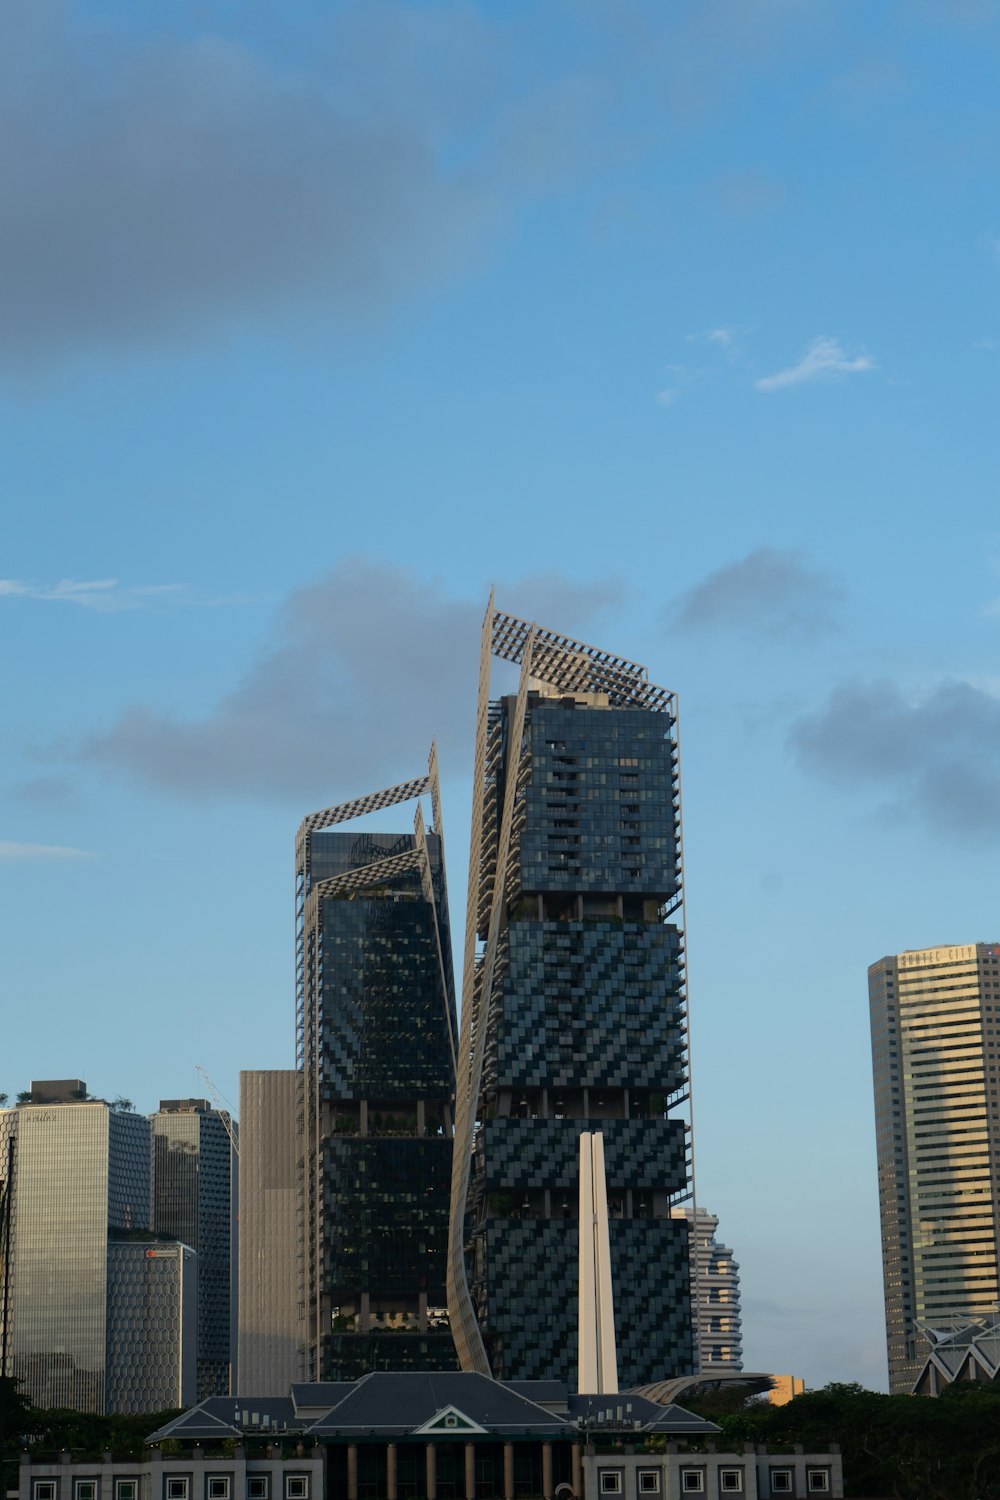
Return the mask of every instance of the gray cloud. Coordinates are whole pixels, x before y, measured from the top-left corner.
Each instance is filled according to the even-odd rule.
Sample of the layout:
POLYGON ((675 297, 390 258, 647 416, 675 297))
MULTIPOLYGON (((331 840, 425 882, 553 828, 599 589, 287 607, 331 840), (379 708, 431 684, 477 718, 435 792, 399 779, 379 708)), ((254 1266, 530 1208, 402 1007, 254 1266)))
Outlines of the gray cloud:
MULTIPOLYGON (((320 582, 292 593, 281 610, 277 643, 203 719, 188 721, 143 705, 130 708, 108 732, 91 737, 77 752, 78 759, 113 770, 125 770, 176 792, 198 795, 261 794, 329 799, 404 779, 419 770, 432 738, 437 737, 445 771, 467 771, 473 727, 480 632, 486 597, 473 601, 446 596, 439 587, 401 570, 357 559, 344 562, 320 582)), ((568 631, 579 630, 618 596, 615 585, 583 585, 551 573, 496 590, 498 606, 568 631)))
POLYGON ((755 549, 744 558, 710 573, 703 581, 681 596, 667 612, 671 624, 682 629, 698 630, 717 627, 770 636, 812 638, 836 627, 836 608, 844 592, 834 578, 807 564, 798 552, 765 546, 755 549))
POLYGON ((526 196, 551 192, 576 175, 656 150, 670 123, 729 105, 734 79, 776 67, 793 52, 822 45, 821 17, 836 14, 831 0, 709 0, 677 17, 652 4, 603 1, 509 17, 495 7, 445 0, 415 6, 386 0, 350 0, 281 38, 288 45, 265 58, 239 39, 240 9, 206 0, 196 8, 199 35, 187 38, 165 25, 149 35, 93 25, 58 0, 0 7, 0 231, 5 271, 0 283, 0 361, 20 373, 88 350, 108 352, 230 326, 248 313, 309 314, 309 330, 329 319, 356 325, 380 317, 401 298, 465 269, 493 244, 526 196))
POLYGON ((994 837, 1000 828, 1000 699, 966 681, 948 679, 918 701, 906 698, 895 683, 884 681, 849 683, 834 689, 822 710, 801 717, 790 727, 790 746, 801 763, 830 777, 853 785, 861 781, 890 795, 890 808, 897 816, 918 819, 936 831, 968 838, 994 837))
POLYGON ((4 245, 4 274, 0 282, 2 357, 10 364, 32 364, 89 347, 111 348, 157 337, 182 337, 206 321, 222 323, 248 308, 290 306, 317 295, 344 317, 365 316, 436 272, 459 264, 489 217, 488 196, 472 173, 444 168, 437 120, 419 113, 422 101, 388 119, 363 113, 356 100, 337 101, 328 81, 278 73, 238 44, 208 35, 187 43, 162 40, 132 49, 59 30, 56 8, 38 0, 44 20, 29 28, 18 6, 5 7, 0 25, 0 93, 5 127, 0 138, 0 232, 4 245))

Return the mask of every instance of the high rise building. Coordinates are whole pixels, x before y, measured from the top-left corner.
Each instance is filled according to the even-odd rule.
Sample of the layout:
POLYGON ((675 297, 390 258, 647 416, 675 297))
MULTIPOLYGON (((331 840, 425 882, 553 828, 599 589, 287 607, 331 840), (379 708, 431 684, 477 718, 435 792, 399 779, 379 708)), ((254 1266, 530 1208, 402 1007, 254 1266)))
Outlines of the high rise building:
POLYGON ((997 1247, 1000 1222, 1000 945, 979 944, 908 951, 880 959, 868 969, 889 1377, 892 1392, 909 1392, 925 1364, 926 1344, 916 1325, 947 1326, 957 1319, 972 1321, 1000 1304, 997 1247))
POLYGON ((492 598, 484 624, 480 676, 448 1275, 452 1325, 462 1366, 505 1379, 575 1379, 577 1355, 577 1138, 588 1130, 604 1134, 620 1386, 628 1388, 691 1370, 693 1356, 686 1225, 671 1217, 671 1207, 690 1193, 688 1125, 674 1110, 688 1098, 679 777, 675 696, 649 682, 644 668, 494 609, 492 598), (491 657, 521 664, 518 692, 491 702, 491 657))
POLYGON ((699 1206, 696 1212, 689 1204, 672 1209, 672 1216, 686 1220, 688 1229, 692 1304, 695 1312, 699 1371, 724 1370, 737 1371, 742 1370, 741 1311, 739 1267, 731 1250, 717 1238, 718 1217, 699 1206))
POLYGON ((203 1099, 161 1100, 159 1111, 151 1116, 153 1159, 152 1194, 152 1228, 156 1234, 180 1241, 197 1252, 198 1326, 198 1361, 197 1400, 229 1393, 235 1352, 236 1321, 234 1316, 238 1178, 235 1145, 235 1123, 203 1099))
POLYGON ((453 1368, 455 1358, 445 1310, 445 1268, 452 1151, 455 1009, 436 758, 433 749, 428 776, 306 817, 297 838, 297 1045, 303 1084, 301 1131, 302 1162, 301 1289, 306 1379, 354 1379, 373 1369, 453 1368), (347 832, 338 825, 430 792, 434 827, 426 833, 419 803, 413 833, 347 832))
POLYGON ((261 1396, 282 1396, 300 1377, 298 1282, 299 1147, 297 1131, 300 1074, 290 1070, 245 1071, 240 1074, 240 1184, 238 1384, 235 1389, 261 1396))
POLYGON ((150 1229, 150 1125, 145 1118, 89 1098, 82 1080, 33 1081, 29 1098, 46 1101, 0 1110, 0 1169, 11 1204, 8 1260, 0 1280, 7 1293, 0 1311, 8 1374, 23 1380, 26 1393, 36 1405, 69 1407, 98 1414, 106 1410, 109 1374, 117 1349, 109 1344, 109 1299, 114 1293, 109 1267, 113 1244, 150 1229))
POLYGON ((107 1357, 105 1397, 105 1412, 118 1414, 158 1412, 193 1405, 197 1398, 198 1258, 194 1250, 184 1244, 151 1238, 109 1242, 108 1268, 107 1357))

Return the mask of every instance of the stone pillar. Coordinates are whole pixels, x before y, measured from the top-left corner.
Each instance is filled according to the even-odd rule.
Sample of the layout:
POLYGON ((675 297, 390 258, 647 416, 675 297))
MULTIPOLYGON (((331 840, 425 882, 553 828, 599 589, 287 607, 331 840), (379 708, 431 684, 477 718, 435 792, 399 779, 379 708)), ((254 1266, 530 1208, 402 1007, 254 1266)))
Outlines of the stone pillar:
POLYGON ((427 1442, 425 1450, 426 1474, 426 1490, 427 1500, 436 1500, 437 1494, 436 1448, 433 1442, 427 1442))
POLYGON ((358 1500, 358 1446, 352 1443, 347 1446, 347 1478, 348 1500, 358 1500))
POLYGON ((395 1442, 388 1442, 386 1448, 386 1478, 387 1500, 397 1500, 397 1448, 395 1442))
POLYGON ((544 1500, 553 1500, 554 1493, 553 1476, 553 1453, 551 1441, 542 1442, 542 1491, 544 1500))
POLYGON ((508 1441, 503 1444, 503 1494, 504 1500, 514 1500, 514 1452, 513 1443, 508 1441))
POLYGON ((471 1443, 465 1443, 465 1492, 466 1500, 476 1500, 475 1459, 475 1445, 471 1443))
MULTIPOLYGON (((576 1442, 572 1448, 572 1484, 573 1494, 580 1500, 583 1494, 582 1459, 581 1446, 576 1442)), ((348 1498, 350 1500, 356 1500, 356 1496, 348 1498)))

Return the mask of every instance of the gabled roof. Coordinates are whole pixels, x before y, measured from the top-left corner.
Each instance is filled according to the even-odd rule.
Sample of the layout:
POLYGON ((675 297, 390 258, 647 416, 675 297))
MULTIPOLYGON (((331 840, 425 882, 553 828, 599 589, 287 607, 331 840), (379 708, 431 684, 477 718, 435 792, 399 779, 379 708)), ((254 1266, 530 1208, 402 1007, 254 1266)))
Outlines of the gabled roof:
POLYGON ((448 1405, 417 1429, 415 1435, 427 1435, 451 1432, 463 1432, 467 1434, 484 1434, 486 1430, 452 1405, 448 1405))
POLYGON ((274 1432, 301 1432, 304 1420, 296 1417, 291 1399, 284 1397, 216 1397, 209 1398, 182 1414, 148 1437, 146 1441, 152 1444, 169 1438, 193 1441, 208 1441, 231 1437, 239 1438, 248 1433, 263 1435, 274 1432))
POLYGON ((241 1436, 240 1429, 206 1409, 208 1403, 202 1403, 177 1417, 149 1436, 146 1441, 152 1444, 167 1438, 187 1438, 193 1440, 218 1439, 241 1436))
POLYGON ((356 1434, 415 1434, 448 1408, 453 1408, 482 1432, 555 1433, 565 1430, 565 1423, 557 1416, 499 1382, 473 1372, 372 1372, 351 1386, 348 1393, 324 1415, 305 1429, 309 1436, 332 1436, 356 1434))
POLYGON ((627 1391, 612 1395, 576 1395, 569 1398, 570 1419, 592 1431, 605 1430, 611 1432, 631 1429, 647 1433, 697 1434, 709 1436, 721 1430, 717 1425, 674 1404, 663 1405, 649 1400, 634 1391, 627 1391))

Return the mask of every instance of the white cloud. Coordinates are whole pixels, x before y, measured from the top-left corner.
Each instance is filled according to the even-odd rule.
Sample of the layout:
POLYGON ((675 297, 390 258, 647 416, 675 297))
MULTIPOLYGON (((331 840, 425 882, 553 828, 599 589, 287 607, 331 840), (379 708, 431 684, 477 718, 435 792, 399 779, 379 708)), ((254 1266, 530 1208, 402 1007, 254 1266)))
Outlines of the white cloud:
POLYGON ((811 342, 801 360, 795 365, 757 380, 754 384, 758 390, 767 392, 803 383, 814 379, 832 375, 841 375, 871 371, 875 366, 874 359, 863 352, 852 358, 848 357, 838 339, 820 335, 811 342))
POLYGON ((665 388, 658 392, 655 399, 658 404, 665 407, 673 404, 677 398, 679 392, 674 388, 665 388))
POLYGON ((688 342, 703 342, 715 345, 725 350, 731 350, 735 339, 735 330, 725 327, 717 327, 686 335, 688 342))
POLYGON ((138 586, 120 586, 117 577, 83 581, 64 579, 53 585, 39 585, 16 579, 0 579, 0 598, 16 598, 73 603, 103 612, 112 612, 141 607, 148 599, 180 592, 186 587, 181 584, 173 584, 138 586))
POLYGON ((85 859, 93 856, 88 851, 66 846, 55 846, 26 842, 6 841, 0 840, 0 861, 13 861, 46 859, 65 860, 85 859))

